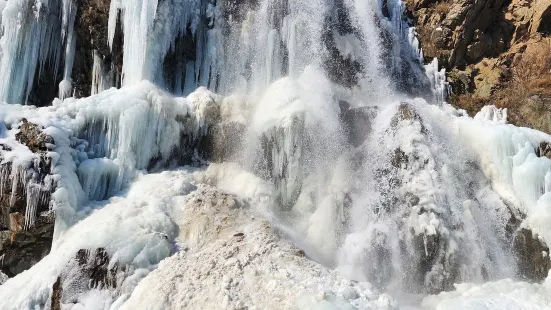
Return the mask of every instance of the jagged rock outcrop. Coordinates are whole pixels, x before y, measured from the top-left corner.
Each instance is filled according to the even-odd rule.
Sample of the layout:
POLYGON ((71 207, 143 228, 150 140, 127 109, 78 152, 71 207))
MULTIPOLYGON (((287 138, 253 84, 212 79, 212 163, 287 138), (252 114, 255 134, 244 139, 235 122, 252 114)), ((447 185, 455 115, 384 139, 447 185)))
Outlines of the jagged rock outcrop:
MULTIPOLYGON (((50 172, 52 162, 47 153, 54 143, 52 137, 46 135, 38 125, 23 119, 20 127, 20 131, 16 136, 17 141, 26 146, 33 153, 34 159, 28 165, 21 165, 8 161, 0 165, 0 271, 11 277, 31 267, 48 253, 51 247, 55 217, 50 208, 50 196, 56 188, 53 180, 48 177, 50 172)), ((12 151, 7 145, 0 145, 0 162, 2 158, 2 153, 12 151)))
POLYGON ((541 142, 538 148, 537 154, 541 157, 546 157, 551 159, 551 144, 546 142, 541 142))
POLYGON ((199 147, 204 158, 214 162, 221 162, 234 159, 233 156, 238 155, 239 150, 242 148, 243 142, 246 132, 246 127, 244 124, 237 122, 222 122, 217 124, 216 124, 209 129, 209 133, 201 141, 199 147))
POLYGON ((539 282, 543 281, 547 278, 549 270, 551 270, 551 260, 549 254, 549 247, 545 245, 542 239, 526 228, 520 228, 515 234, 513 242, 517 261, 517 266, 520 277, 526 280, 539 282))
POLYGON ((482 0, 478 1, 456 0, 409 0, 408 7, 417 27, 417 30, 426 61, 436 56, 449 73, 448 78, 453 90, 453 94, 450 99, 451 103, 474 115, 483 105, 490 104, 509 109, 509 121, 515 125, 531 127, 550 133, 551 112, 547 107, 551 101, 551 95, 548 89, 551 84, 551 41, 549 28, 551 23, 551 3, 546 0, 524 1, 482 0))

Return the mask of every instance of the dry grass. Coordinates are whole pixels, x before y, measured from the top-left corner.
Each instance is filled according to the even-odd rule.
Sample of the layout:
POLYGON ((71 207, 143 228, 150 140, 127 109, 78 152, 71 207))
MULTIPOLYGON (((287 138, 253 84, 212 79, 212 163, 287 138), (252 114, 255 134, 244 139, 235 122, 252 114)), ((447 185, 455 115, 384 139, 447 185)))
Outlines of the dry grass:
POLYGON ((536 93, 551 93, 551 45, 546 43, 541 42, 541 43, 527 50, 523 55, 519 62, 515 64, 512 70, 513 75, 512 86, 520 90, 536 93))
POLYGON ((525 52, 520 60, 512 66, 512 80, 502 89, 495 94, 497 106, 505 108, 515 108, 525 103, 529 96, 538 95, 547 97, 551 95, 551 45, 543 42, 532 47, 525 52))
MULTIPOLYGON (((521 113, 519 110, 527 101, 531 96, 536 95, 545 98, 551 97, 551 45, 542 42, 536 46, 532 46, 523 54, 521 59, 514 64, 511 69, 512 77, 510 81, 495 91, 491 98, 480 99, 470 94, 465 94, 452 96, 451 103, 465 110, 471 115, 475 115, 485 104, 494 104, 500 108, 508 108, 510 112, 509 116, 511 123, 526 126, 531 125, 524 121, 526 111, 521 113)), ((536 110, 530 113, 538 113, 536 110)))

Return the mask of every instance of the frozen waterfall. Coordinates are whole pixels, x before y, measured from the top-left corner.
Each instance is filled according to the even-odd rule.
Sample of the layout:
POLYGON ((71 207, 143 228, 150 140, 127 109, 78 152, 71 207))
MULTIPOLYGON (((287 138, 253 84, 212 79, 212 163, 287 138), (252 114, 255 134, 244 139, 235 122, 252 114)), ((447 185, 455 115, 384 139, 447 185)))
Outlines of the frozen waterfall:
POLYGON ((310 309, 398 309, 405 298, 415 299, 414 306, 434 309, 454 298, 467 298, 472 290, 521 290, 529 286, 537 301, 551 301, 550 278, 540 285, 517 282, 521 277, 514 241, 517 232, 527 228, 543 245, 551 243, 551 159, 539 155, 539 143, 551 143, 551 135, 506 124, 507 111, 486 106, 474 119, 446 104, 449 88, 437 60, 423 65, 423 53, 401 0, 106 0, 105 44, 112 54, 108 58, 96 49, 88 51, 90 97, 75 98, 74 68, 79 37, 75 27, 83 5, 80 1, 8 0, 2 12, 0 79, 0 195, 10 187, 9 203, 0 204, 0 225, 7 231, 29 233, 47 217, 56 217, 51 252, 33 267, 0 285, 0 309, 50 308, 56 302, 71 309, 90 308, 132 309, 137 307, 165 309, 206 306, 245 309, 276 307, 310 309), (42 75, 49 75, 58 89, 51 106, 25 106, 42 75), (47 140, 39 151, 20 139, 21 127, 31 122, 47 140), (119 52, 123 58, 119 69, 113 59, 119 52), (101 268, 101 277, 86 268, 101 268), (268 300, 270 289, 281 296, 268 300), (25 205, 15 203, 25 196, 25 205))

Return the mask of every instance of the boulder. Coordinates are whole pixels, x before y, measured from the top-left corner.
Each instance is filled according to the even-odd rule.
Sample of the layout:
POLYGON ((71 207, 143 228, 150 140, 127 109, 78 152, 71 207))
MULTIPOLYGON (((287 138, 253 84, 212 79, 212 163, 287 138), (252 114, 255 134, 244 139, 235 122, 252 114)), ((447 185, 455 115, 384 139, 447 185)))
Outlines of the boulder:
POLYGON ((62 305, 73 304, 78 303, 83 296, 92 289, 113 289, 117 288, 117 272, 120 267, 116 263, 110 266, 110 258, 107 252, 104 248, 98 248, 94 250, 80 249, 75 256, 68 264, 62 273, 57 279, 52 288, 51 309, 62 309, 62 305))

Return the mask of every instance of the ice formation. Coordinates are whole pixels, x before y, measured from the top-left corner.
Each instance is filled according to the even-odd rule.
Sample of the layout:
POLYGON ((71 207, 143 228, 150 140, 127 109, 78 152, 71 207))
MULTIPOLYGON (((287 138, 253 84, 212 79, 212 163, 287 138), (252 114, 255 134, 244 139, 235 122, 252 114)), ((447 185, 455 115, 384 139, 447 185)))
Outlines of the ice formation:
MULTIPOLYGON (((53 197, 53 209, 57 212, 56 235, 60 234, 76 220, 75 215, 86 201, 106 199, 125 188, 140 170, 167 166, 192 160, 194 147, 218 115, 211 113, 209 109, 218 104, 216 96, 204 89, 200 89, 187 98, 173 98, 146 81, 137 85, 120 90, 112 89, 95 96, 79 100, 70 98, 62 102, 57 100, 52 107, 37 108, 3 104, 1 113, 5 123, 13 128, 4 140, 11 144, 20 119, 24 117, 30 121, 45 127, 44 132, 55 139, 55 148, 47 156, 52 158, 52 179, 57 185, 53 197)), ((10 178, 25 183, 25 169, 32 163, 34 156, 25 146, 3 153, 3 161, 18 160, 13 167, 22 167, 23 169, 12 169, 11 175, 3 174, 0 179, 10 178)), ((33 215, 37 199, 33 185, 29 183, 28 192, 33 199, 28 199, 28 214, 33 215)), ((32 224, 34 215, 26 219, 32 224)))
POLYGON ((92 81, 92 82, 90 95, 94 95, 115 86, 118 75, 113 69, 108 67, 104 65, 101 57, 98 52, 94 50, 93 55, 92 81))

